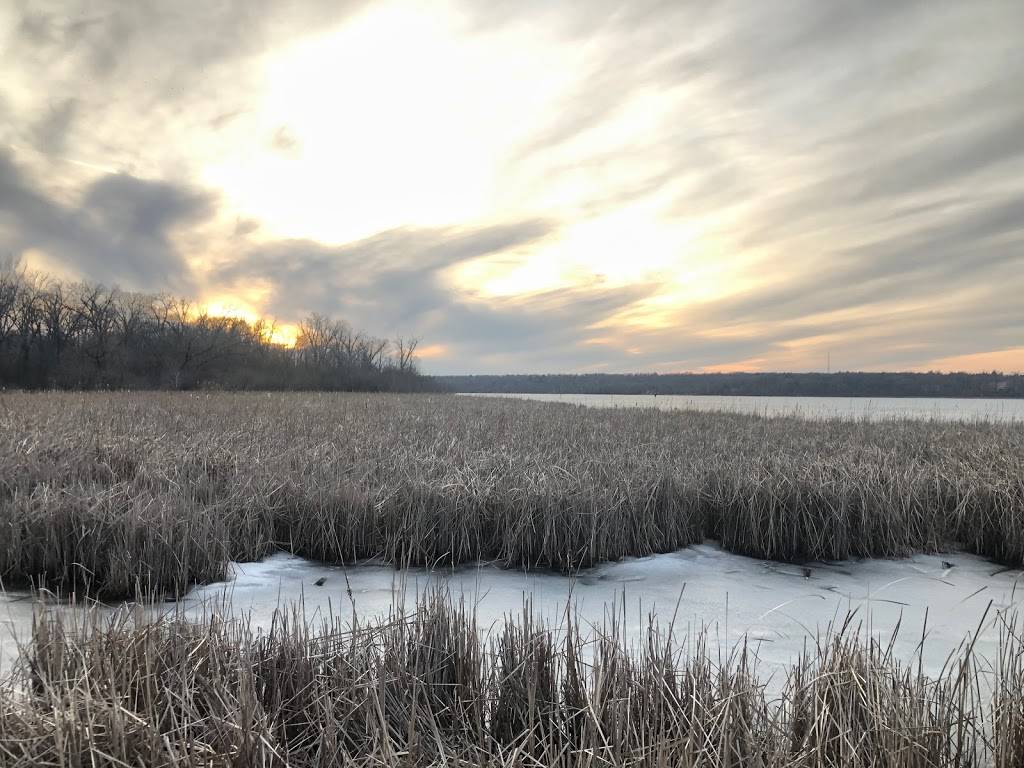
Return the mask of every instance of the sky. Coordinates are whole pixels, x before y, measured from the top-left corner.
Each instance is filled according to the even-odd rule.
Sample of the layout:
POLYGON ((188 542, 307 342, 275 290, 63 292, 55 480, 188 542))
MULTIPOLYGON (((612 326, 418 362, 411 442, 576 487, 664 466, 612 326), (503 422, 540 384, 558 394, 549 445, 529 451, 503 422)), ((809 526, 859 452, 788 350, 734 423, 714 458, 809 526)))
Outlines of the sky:
POLYGON ((398 2, 235 0, 0 0, 0 255, 56 277, 187 296, 214 314, 275 317, 283 343, 294 338, 295 324, 312 311, 340 317, 376 336, 420 338, 420 367, 430 373, 831 370, 1024 370, 1024 3, 1014 0, 890 2, 611 0, 469 0, 398 2))

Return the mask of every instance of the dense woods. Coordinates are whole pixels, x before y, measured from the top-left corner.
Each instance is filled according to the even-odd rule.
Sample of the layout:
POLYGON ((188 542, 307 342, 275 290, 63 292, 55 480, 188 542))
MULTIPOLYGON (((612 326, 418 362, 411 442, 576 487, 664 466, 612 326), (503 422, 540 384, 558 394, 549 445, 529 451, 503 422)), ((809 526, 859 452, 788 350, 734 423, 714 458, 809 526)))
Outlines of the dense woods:
POLYGON ((440 387, 460 392, 480 393, 674 395, 902 397, 1024 398, 1024 374, 910 372, 888 373, 839 372, 835 373, 761 373, 601 374, 481 375, 436 377, 440 387))
POLYGON ((355 330, 342 321, 318 315, 309 316, 301 324, 294 348, 274 342, 275 326, 269 321, 248 322, 242 318, 213 316, 190 301, 164 294, 148 295, 87 283, 65 283, 0 264, 0 386, 31 389, 106 389, 110 388, 195 389, 414 391, 429 388, 431 382, 419 374, 415 360, 416 340, 382 340, 355 330))

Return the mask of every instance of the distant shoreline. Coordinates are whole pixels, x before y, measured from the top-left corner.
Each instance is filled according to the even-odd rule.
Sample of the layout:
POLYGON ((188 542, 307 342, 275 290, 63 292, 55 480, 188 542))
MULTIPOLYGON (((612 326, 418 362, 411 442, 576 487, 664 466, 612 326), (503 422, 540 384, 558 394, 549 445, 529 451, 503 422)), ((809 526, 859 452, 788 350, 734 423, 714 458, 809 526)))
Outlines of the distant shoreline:
POLYGON ((851 372, 827 373, 780 373, 590 374, 529 374, 430 376, 439 387, 454 392, 479 394, 652 395, 781 397, 916 398, 1024 399, 1024 375, 995 373, 873 373, 851 372))

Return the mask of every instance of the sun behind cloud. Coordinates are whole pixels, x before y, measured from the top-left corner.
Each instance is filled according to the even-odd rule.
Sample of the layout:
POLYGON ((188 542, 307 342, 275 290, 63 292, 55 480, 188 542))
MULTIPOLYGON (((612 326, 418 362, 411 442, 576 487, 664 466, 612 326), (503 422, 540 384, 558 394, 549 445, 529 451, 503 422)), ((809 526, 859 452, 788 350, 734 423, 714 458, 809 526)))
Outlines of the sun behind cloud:
POLYGON ((445 3, 431 10, 408 3, 376 3, 337 30, 303 40, 267 56, 263 64, 263 90, 258 110, 245 122, 246 137, 227 155, 204 169, 203 176, 240 215, 260 220, 267 232, 279 237, 304 237, 327 243, 343 243, 399 226, 441 226, 496 216, 499 162, 553 105, 571 75, 564 51, 545 45, 543 35, 517 29, 480 38, 460 35, 460 15, 445 3), (287 154, 267 151, 266 136, 278 136, 284 124, 297 149, 287 154))

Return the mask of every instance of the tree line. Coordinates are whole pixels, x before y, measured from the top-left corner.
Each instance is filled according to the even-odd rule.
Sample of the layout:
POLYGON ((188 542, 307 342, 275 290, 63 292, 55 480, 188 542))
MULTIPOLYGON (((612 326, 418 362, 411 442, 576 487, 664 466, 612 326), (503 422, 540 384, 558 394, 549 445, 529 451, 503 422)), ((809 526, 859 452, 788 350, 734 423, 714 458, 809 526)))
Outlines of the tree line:
POLYGON ((582 374, 496 375, 443 376, 436 379, 438 386, 460 392, 481 393, 565 394, 683 395, 884 397, 1024 398, 1024 375, 999 373, 883 372, 838 372, 834 373, 784 373, 582 374))
POLYGON ((198 389, 415 391, 434 388, 431 381, 419 373, 415 359, 416 339, 384 340, 353 329, 343 321, 321 315, 310 315, 300 324, 295 346, 275 343, 275 324, 265 320, 249 322, 241 318, 214 316, 190 301, 170 295, 136 293, 85 282, 66 282, 21 270, 11 263, 0 264, 0 386, 16 388, 104 389, 111 388, 166 389, 198 389))

